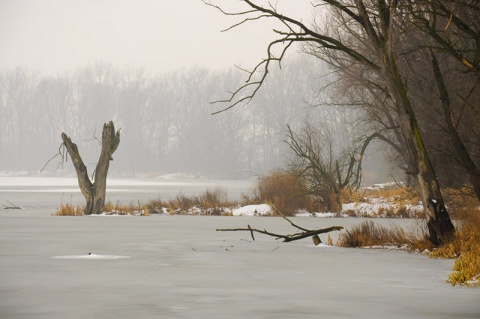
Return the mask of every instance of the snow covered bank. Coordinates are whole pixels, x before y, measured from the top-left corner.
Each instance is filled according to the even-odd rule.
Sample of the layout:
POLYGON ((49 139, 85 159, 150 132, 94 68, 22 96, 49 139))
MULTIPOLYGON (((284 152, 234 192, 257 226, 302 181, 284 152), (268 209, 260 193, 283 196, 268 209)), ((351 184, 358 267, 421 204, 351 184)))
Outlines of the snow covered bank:
POLYGON ((274 213, 273 212, 272 208, 267 204, 262 204, 258 205, 249 205, 233 209, 232 211, 232 215, 235 216, 270 216, 274 213))
POLYGON ((400 205, 393 203, 389 198, 377 198, 369 197, 368 202, 352 203, 347 203, 342 205, 342 213, 349 216, 366 217, 398 217, 402 218, 415 217, 423 213, 423 205, 419 204, 415 205, 408 204, 400 205))

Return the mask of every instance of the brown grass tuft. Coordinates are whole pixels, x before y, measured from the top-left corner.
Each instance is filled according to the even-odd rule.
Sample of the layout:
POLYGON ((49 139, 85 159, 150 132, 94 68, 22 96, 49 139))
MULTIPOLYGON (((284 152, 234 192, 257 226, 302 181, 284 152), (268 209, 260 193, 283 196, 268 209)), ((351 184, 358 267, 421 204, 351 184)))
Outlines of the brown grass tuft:
POLYGON ((447 281, 453 285, 463 284, 470 285, 477 285, 480 280, 480 213, 479 206, 475 205, 468 208, 462 208, 461 213, 462 219, 457 222, 457 228, 454 239, 449 243, 432 252, 430 256, 434 258, 457 258, 454 264, 454 272, 451 273, 447 281))
POLYGON ((414 188, 410 187, 393 187, 389 188, 383 188, 366 190, 365 195, 370 197, 383 198, 389 199, 390 201, 398 206, 412 205, 416 205, 417 203, 421 201, 418 191, 414 188))
POLYGON ((215 208, 224 206, 228 206, 231 204, 228 200, 228 198, 226 190, 221 188, 217 188, 213 190, 208 190, 208 189, 202 194, 198 196, 198 200, 201 206, 208 209, 209 208, 215 208))
POLYGON ((342 190, 340 196, 341 202, 344 203, 351 203, 355 202, 356 203, 360 203, 367 202, 366 194, 366 190, 358 190, 348 187, 343 189, 342 190))
POLYGON ((143 216, 151 216, 149 207, 147 206, 149 205, 144 205, 140 215, 143 216))
POLYGON ((118 200, 116 204, 114 204, 109 201, 105 204, 105 207, 103 211, 107 214, 129 215, 135 215, 139 209, 138 205, 136 208, 133 204, 128 205, 124 204, 121 204, 118 200))
POLYGON ((53 214, 56 216, 82 216, 83 214, 83 210, 78 204, 75 208, 73 205, 74 204, 70 204, 66 203, 68 204, 61 204, 60 208, 53 214))
POLYGON ((426 224, 419 221, 417 224, 410 229, 406 230, 397 226, 388 227, 377 225, 372 221, 368 220, 358 225, 346 230, 345 233, 340 234, 337 244, 342 247, 360 247, 358 248, 375 246, 384 247, 394 247, 406 249, 410 251, 422 252, 426 250, 430 251, 434 248, 428 239, 426 224))
POLYGON ((207 189, 204 193, 197 196, 187 196, 182 193, 179 194, 174 198, 165 203, 157 203, 158 206, 167 207, 169 212, 173 214, 185 214, 208 215, 225 215, 228 213, 226 209, 228 207, 233 207, 238 205, 238 202, 229 201, 226 190, 222 188, 216 188, 215 190, 207 189))

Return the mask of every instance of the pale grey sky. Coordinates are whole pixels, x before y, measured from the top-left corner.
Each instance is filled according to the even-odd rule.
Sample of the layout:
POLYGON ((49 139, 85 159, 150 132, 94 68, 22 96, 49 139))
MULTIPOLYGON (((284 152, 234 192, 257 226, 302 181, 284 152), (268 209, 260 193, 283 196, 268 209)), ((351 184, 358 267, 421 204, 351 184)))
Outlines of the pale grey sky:
MULTIPOLYGON (((275 37, 271 30, 273 25, 265 23, 251 23, 227 32, 219 32, 241 19, 237 17, 226 17, 213 8, 204 4, 200 0, 0 0, 0 69, 22 66, 45 73, 55 74, 65 70, 69 71, 99 61, 111 62, 115 66, 145 67, 147 71, 155 73, 196 66, 220 69, 229 68, 236 64, 245 67, 250 67, 264 57, 267 43, 275 37)), ((297 17, 303 16, 308 19, 311 15, 311 1, 282 0, 277 5, 286 7, 285 12, 297 17)), ((235 0, 219 0, 216 2, 225 4, 225 8, 240 3, 235 0)))

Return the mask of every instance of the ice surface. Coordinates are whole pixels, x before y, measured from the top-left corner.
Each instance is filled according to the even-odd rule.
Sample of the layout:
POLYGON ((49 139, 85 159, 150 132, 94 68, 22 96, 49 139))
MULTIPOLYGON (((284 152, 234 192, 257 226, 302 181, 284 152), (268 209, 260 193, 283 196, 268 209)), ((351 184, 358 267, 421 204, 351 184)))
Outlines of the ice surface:
MULTIPOLYGON (((258 234, 253 242, 248 232, 215 232, 217 228, 251 227, 281 233, 296 232, 283 218, 210 217, 194 216, 107 217, 53 217, 51 206, 58 204, 51 194, 43 194, 46 198, 25 198, 25 194, 8 194, 17 196, 20 205, 28 201, 31 206, 21 210, 0 210, 0 318, 190 318, 468 318, 480 318, 480 290, 451 286, 445 283, 454 261, 430 259, 423 255, 388 249, 351 249, 323 246, 315 247, 310 238, 286 243, 258 234), (64 256, 86 256, 89 252, 98 256, 126 256, 131 257, 106 260, 89 257, 77 259, 53 258, 64 256)), ((313 229, 337 225, 350 227, 364 221, 359 218, 291 218, 296 224, 313 229)), ((377 219, 377 223, 409 225, 416 222, 408 219, 377 219)), ((339 231, 331 234, 334 244, 339 231)), ((325 243, 327 234, 321 236, 325 243)))
POLYGON ((55 256, 52 258, 59 259, 80 259, 91 260, 95 259, 96 260, 100 259, 107 260, 112 260, 130 258, 129 256, 113 255, 99 255, 90 253, 86 255, 73 255, 55 256))
MULTIPOLYGON (((167 179, 107 179, 107 200, 116 203, 118 200, 126 204, 144 202, 160 197, 163 200, 168 200, 176 196, 181 192, 185 195, 199 195, 208 189, 212 190, 218 188, 225 189, 230 199, 237 200, 241 198, 242 194, 248 192, 253 185, 253 181, 241 180, 235 180, 167 179)), ((83 204, 85 201, 78 187, 77 178, 53 177, 32 177, 0 176, 0 209, 7 200, 21 207, 40 208, 56 208, 62 203, 83 204)))
MULTIPOLYGON (((310 239, 289 243, 280 242, 266 236, 256 235, 256 242, 252 241, 248 233, 216 233, 215 228, 245 227, 247 223, 254 227, 277 232, 292 232, 292 228, 281 218, 257 218, 182 216, 120 217, 110 218, 76 217, 54 217, 46 215, 40 216, 0 216, 0 272, 2 280, 0 287, 0 318, 316 318, 477 318, 480 313, 480 290, 452 287, 445 283, 453 261, 429 259, 423 255, 391 250, 363 250, 321 246, 316 248, 310 239), (105 260, 86 257, 85 252, 106 256, 129 256, 129 258, 105 260), (51 258, 57 256, 77 256, 86 258, 51 258)), ((361 221, 353 218, 334 219, 294 218, 295 223, 313 228, 327 227, 331 225, 352 225, 361 221)))

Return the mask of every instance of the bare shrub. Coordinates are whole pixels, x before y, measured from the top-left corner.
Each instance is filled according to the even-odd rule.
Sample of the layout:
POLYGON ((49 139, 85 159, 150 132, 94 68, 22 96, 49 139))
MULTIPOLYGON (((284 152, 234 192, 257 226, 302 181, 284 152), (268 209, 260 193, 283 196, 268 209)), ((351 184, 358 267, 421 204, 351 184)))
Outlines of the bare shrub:
POLYGON ((322 188, 324 189, 319 189, 317 193, 318 197, 319 205, 319 210, 323 212, 333 212, 337 213, 342 211, 341 193, 333 193, 330 189, 322 188))
POLYGON ((308 194, 306 182, 298 173, 287 171, 276 171, 260 177, 251 195, 244 195, 244 201, 247 203, 252 203, 267 202, 271 203, 280 211, 289 216, 293 215, 300 209, 304 209, 310 212, 316 211, 319 207, 318 199, 317 201, 314 196, 308 194))

